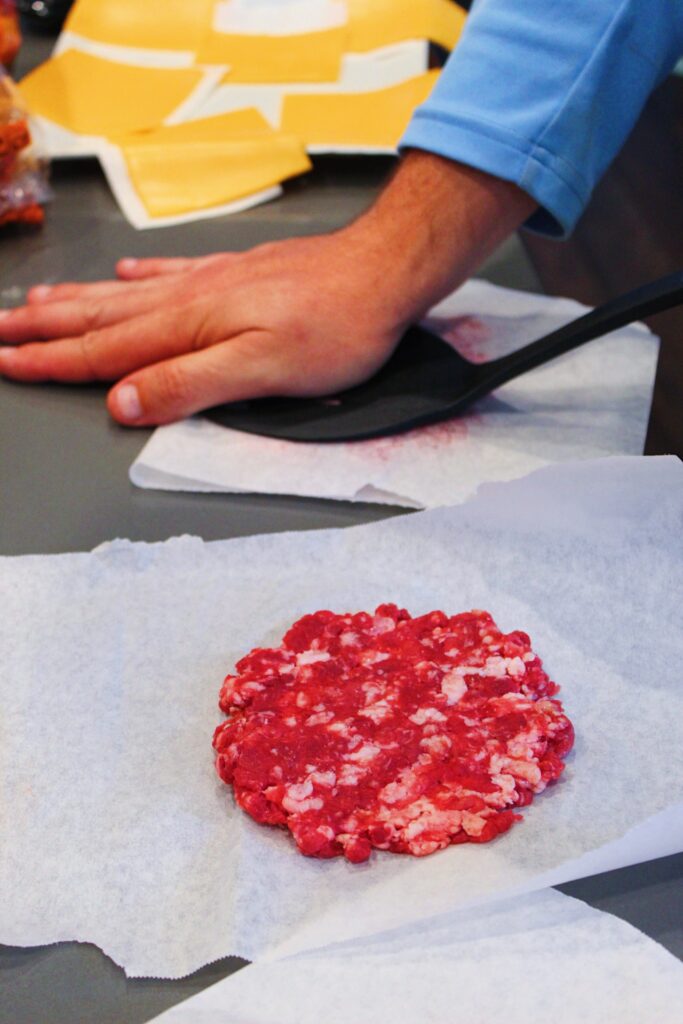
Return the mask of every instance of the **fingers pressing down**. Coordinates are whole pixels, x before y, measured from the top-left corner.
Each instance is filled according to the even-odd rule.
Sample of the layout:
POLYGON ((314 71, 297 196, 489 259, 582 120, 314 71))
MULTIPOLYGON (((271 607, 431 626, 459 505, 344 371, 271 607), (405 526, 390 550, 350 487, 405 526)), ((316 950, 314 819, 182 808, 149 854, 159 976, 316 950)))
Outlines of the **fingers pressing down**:
POLYGON ((274 384, 277 356, 270 358, 268 345, 261 332, 254 331, 199 351, 181 355, 144 368, 121 381, 108 393, 107 406, 112 417, 123 424, 133 426, 158 425, 173 422, 215 405, 255 397, 264 397, 277 391, 274 384))
MULTIPOLYGON (((17 381, 30 382, 55 381, 70 383, 81 383, 91 381, 112 381, 150 364, 174 357, 200 344, 191 324, 198 315, 189 304, 181 317, 176 310, 160 310, 129 318, 121 323, 63 337, 58 340, 23 344, 16 348, 0 347, 0 373, 17 381)), ((68 325, 73 325, 70 312, 61 320, 66 335, 68 325)), ((205 332, 200 345, 211 344, 215 339, 205 332)), ((7 337, 9 330, 0 324, 0 337, 7 337)))
POLYGON ((30 305, 13 310, 0 319, 0 341, 6 344, 21 345, 30 342, 72 338, 125 322, 148 312, 156 306, 148 291, 142 292, 129 291, 125 293, 103 298, 96 301, 80 299, 56 301, 30 305))

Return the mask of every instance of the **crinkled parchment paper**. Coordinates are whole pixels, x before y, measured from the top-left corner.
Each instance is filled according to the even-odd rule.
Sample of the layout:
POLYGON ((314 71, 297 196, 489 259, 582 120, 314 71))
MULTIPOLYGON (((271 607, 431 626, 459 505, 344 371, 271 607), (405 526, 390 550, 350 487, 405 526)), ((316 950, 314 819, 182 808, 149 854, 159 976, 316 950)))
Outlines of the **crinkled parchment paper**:
POLYGON ((26 945, 73 939, 95 942, 131 975, 180 976, 231 952, 252 959, 277 956, 395 928, 456 908, 637 860, 683 849, 681 815, 666 816, 683 801, 683 690, 680 686, 683 469, 675 458, 616 458, 547 468, 513 483, 486 485, 466 504, 348 529, 274 535, 207 543, 188 537, 154 545, 115 542, 90 553, 0 559, 1 722, 0 942, 26 945), (304 859, 284 832, 257 825, 234 806, 231 793, 214 775, 211 745, 220 683, 239 657, 254 646, 276 642, 293 619, 313 609, 369 609, 389 599, 411 610, 488 608, 503 630, 525 629, 555 681, 578 735, 562 781, 539 797, 509 834, 488 846, 458 846, 424 859, 376 853, 366 865, 304 859))
POLYGON ((683 989, 683 965, 660 945, 626 923, 551 889, 407 926, 399 931, 296 955, 281 961, 252 965, 156 1017, 154 1024, 320 1024, 374 1024, 385 1020, 397 1024, 469 1024, 473 1022, 516 1024, 577 1024, 642 1024, 646 1021, 679 1024, 683 989))

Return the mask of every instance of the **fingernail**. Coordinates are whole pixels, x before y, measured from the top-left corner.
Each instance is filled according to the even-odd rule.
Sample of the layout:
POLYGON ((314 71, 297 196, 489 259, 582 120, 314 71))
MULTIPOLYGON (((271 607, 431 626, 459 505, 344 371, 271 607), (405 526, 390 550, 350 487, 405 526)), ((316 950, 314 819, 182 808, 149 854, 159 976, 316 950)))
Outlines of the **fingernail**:
POLYGON ((143 412, 137 388, 132 384, 124 384, 119 387, 115 393, 115 400, 116 406, 122 418, 127 421, 134 421, 140 418, 143 412))
POLYGON ((138 260, 134 258, 124 258, 119 261, 119 268, 124 271, 133 269, 136 267, 138 260))
POLYGON ((40 301, 48 296, 52 292, 52 287, 47 285, 39 285, 31 289, 31 299, 40 301))

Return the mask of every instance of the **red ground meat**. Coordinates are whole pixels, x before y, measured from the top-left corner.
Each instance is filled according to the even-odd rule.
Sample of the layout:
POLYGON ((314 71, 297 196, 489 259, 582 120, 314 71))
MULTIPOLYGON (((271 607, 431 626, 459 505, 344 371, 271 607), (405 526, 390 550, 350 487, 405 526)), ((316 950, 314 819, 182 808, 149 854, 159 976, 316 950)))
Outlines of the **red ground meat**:
POLYGON ((372 848, 423 856, 452 844, 490 841, 521 819, 512 809, 523 807, 560 775, 573 742, 573 728, 555 695, 559 687, 548 678, 523 631, 502 634, 487 611, 473 611, 449 617, 439 610, 416 618, 388 603, 374 612, 340 615, 324 610, 303 617, 290 628, 278 649, 255 649, 237 664, 237 673, 224 679, 219 706, 230 717, 215 731, 216 768, 221 779, 233 787, 237 803, 258 822, 289 828, 302 854, 325 858, 343 855, 355 863, 368 859, 372 848))

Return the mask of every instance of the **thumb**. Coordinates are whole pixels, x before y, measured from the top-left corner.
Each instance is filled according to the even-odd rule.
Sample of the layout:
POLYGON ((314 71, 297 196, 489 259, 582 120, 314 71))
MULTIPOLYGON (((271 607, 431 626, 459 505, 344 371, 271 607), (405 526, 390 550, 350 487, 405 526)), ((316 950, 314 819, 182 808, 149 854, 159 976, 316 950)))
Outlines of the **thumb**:
POLYGON ((147 426, 171 423, 218 404, 272 395, 277 392, 274 370, 275 358, 270 356, 262 332, 250 332, 206 349, 158 362, 124 378, 108 393, 107 406, 113 418, 124 425, 147 426))

